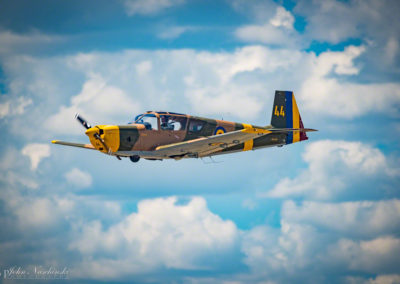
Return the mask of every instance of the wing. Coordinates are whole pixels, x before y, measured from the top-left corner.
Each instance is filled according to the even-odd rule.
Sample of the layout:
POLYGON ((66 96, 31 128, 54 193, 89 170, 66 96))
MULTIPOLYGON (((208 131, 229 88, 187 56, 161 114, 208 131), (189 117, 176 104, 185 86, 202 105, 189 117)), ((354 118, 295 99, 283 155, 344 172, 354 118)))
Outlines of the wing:
POLYGON ((91 144, 84 144, 68 142, 56 140, 53 140, 52 143, 55 144, 63 145, 68 146, 83 148, 87 149, 96 150, 91 144))
POLYGON ((213 136, 205 137, 178 143, 161 146, 157 147, 154 154, 157 154, 157 156, 161 156, 174 158, 175 157, 182 157, 186 155, 196 157, 203 157, 219 151, 225 148, 240 144, 252 139, 262 136, 267 135, 271 131, 261 128, 246 128, 244 129, 213 136))

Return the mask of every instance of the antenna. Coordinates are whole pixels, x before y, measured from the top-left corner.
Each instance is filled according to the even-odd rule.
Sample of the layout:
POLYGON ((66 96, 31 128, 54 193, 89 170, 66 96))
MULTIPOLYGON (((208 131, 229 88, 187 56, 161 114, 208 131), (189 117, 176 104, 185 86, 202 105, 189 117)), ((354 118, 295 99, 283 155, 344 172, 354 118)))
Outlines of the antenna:
POLYGON ((202 162, 205 164, 216 164, 223 163, 223 161, 219 161, 219 162, 214 160, 212 157, 213 156, 208 156, 209 159, 210 157, 211 162, 208 162, 204 161, 204 157, 201 157, 202 162))

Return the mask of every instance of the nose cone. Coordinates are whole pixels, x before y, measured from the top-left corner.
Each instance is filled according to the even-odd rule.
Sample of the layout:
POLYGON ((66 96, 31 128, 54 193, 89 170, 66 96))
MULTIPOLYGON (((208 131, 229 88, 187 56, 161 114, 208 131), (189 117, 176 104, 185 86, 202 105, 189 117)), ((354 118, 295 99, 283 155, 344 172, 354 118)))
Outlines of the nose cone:
POLYGON ((84 132, 89 138, 92 145, 98 150, 105 153, 112 152, 117 152, 120 144, 119 130, 119 126, 109 125, 98 125, 89 129, 84 132), (99 138, 98 140, 99 136, 104 142, 103 144, 99 138))
POLYGON ((94 136, 95 133, 99 133, 99 128, 95 127, 94 127, 87 129, 85 132, 86 135, 90 137, 89 138, 94 136))

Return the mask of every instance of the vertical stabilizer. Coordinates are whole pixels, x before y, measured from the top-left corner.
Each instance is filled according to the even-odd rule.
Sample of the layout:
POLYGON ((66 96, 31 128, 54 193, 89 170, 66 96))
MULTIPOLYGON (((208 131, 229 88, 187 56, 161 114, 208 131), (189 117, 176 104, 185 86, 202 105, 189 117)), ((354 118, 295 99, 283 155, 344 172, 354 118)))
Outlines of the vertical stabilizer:
MULTIPOLYGON (((293 128, 297 129, 300 128, 304 128, 294 95, 292 91, 275 91, 275 96, 273 108, 272 112, 271 125, 276 128, 293 128)), ((294 143, 300 141, 307 140, 308 138, 305 132, 294 131, 292 132, 288 132, 286 142, 286 144, 294 143)))

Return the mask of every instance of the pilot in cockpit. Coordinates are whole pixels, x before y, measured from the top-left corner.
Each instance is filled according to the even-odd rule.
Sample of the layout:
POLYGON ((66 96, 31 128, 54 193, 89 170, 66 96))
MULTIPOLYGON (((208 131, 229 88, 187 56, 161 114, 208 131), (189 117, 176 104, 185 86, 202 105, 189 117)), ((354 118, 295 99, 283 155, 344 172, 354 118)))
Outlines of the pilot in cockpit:
POLYGON ((163 115, 165 116, 161 116, 161 129, 164 130, 174 130, 174 126, 172 122, 174 122, 169 119, 169 116, 163 115))

